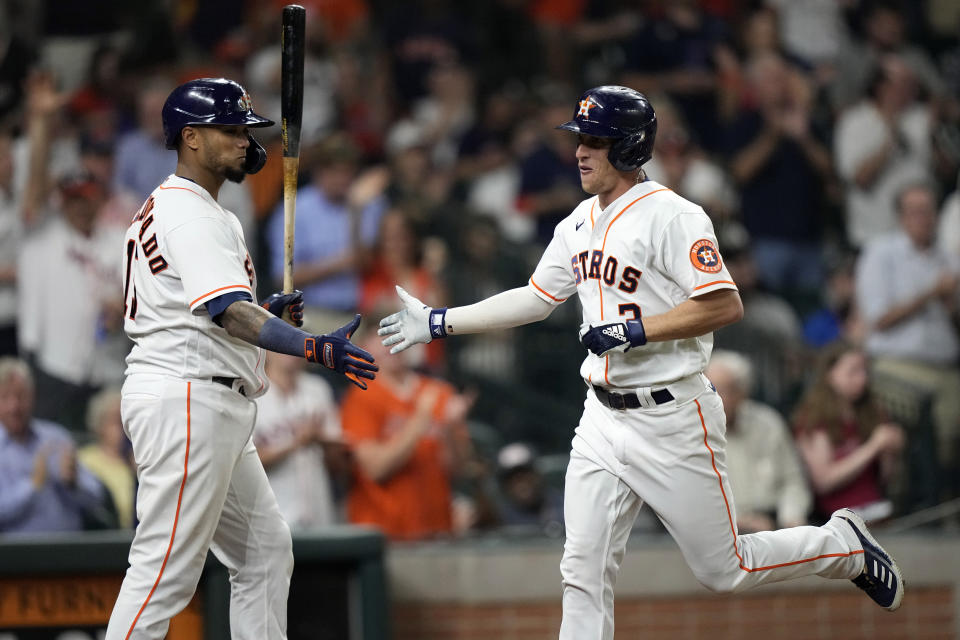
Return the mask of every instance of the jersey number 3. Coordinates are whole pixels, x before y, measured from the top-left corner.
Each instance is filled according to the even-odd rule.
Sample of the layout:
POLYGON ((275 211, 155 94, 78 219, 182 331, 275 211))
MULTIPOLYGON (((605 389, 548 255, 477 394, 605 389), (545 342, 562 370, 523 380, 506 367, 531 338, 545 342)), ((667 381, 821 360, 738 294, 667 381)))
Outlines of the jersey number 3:
POLYGON ((626 316, 628 313, 632 315, 628 320, 638 320, 642 315, 639 305, 632 303, 625 303, 619 305, 618 309, 620 316, 626 316))

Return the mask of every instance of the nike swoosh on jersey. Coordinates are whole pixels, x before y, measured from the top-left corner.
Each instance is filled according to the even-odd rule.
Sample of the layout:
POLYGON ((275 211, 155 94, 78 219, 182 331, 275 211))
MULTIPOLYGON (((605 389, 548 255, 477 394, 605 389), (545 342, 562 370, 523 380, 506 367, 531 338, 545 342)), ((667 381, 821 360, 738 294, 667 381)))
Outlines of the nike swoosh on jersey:
POLYGON ((575 229, 575 230, 579 230, 580 227, 584 224, 585 220, 582 220, 576 224, 575 229))

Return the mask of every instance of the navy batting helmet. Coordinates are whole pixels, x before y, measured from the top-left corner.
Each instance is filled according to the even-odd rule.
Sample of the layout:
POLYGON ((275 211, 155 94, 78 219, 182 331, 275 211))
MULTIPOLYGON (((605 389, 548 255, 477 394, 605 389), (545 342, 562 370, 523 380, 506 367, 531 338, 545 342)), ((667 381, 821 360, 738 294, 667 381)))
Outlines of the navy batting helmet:
MULTIPOLYGON (((239 83, 225 78, 202 78, 187 82, 174 89, 168 97, 162 109, 162 121, 167 149, 174 149, 183 127, 195 125, 245 125, 249 127, 267 127, 276 123, 254 113, 249 95, 239 83)), ((266 162, 266 152, 253 136, 248 136, 250 141, 244 167, 246 173, 253 174, 260 170, 266 162)))
POLYGON ((606 85, 589 89, 580 97, 577 110, 572 120, 558 126, 557 128, 592 137, 614 139, 607 158, 616 170, 623 171, 635 171, 651 158, 657 127, 657 122, 654 110, 647 98, 635 90, 622 86, 606 85))

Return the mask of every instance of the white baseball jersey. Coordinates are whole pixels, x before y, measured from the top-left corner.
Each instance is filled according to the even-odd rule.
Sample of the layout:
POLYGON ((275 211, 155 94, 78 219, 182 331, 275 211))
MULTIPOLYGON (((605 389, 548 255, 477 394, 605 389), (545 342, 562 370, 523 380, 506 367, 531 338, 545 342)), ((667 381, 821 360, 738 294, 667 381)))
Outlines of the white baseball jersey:
MULTIPOLYGON (((737 289, 719 253, 712 223, 702 208, 661 185, 649 180, 634 186, 601 211, 597 196, 585 200, 558 226, 529 283, 543 300, 557 306, 576 292, 580 298, 584 323, 597 325, 664 313, 691 297, 722 289, 737 289)), ((649 343, 641 348, 599 356, 589 352, 581 367, 582 378, 597 385, 627 388, 660 386, 704 370, 713 345, 712 333, 701 337, 649 343)))
POLYGON ((127 374, 145 373, 167 375, 188 379, 205 380, 218 376, 242 378, 247 397, 257 397, 266 390, 268 382, 263 370, 264 363, 263 350, 231 336, 212 321, 205 307, 208 301, 229 292, 247 292, 255 299, 256 275, 246 247, 240 223, 232 213, 222 208, 207 191, 192 181, 172 175, 150 195, 127 231, 124 246, 125 272, 125 330, 135 344, 127 359, 127 374))

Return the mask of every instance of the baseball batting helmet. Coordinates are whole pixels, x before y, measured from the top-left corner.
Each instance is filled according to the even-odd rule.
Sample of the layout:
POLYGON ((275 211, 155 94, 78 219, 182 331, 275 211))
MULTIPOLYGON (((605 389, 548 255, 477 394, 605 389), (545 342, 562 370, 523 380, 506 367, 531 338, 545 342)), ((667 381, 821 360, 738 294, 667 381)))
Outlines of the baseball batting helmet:
POLYGON ((635 171, 651 158, 657 127, 656 115, 652 106, 646 97, 635 90, 622 86, 606 85, 589 89, 580 97, 577 110, 572 120, 558 126, 557 128, 592 137, 615 139, 609 150, 608 159, 615 169, 622 171, 635 171))
MULTIPOLYGON (((272 126, 275 122, 254 113, 249 95, 239 83, 225 78, 200 78, 185 83, 174 89, 168 97, 162 109, 162 121, 167 149, 175 149, 183 127, 194 125, 245 125, 252 128, 272 126)), ((266 162, 266 152, 251 134, 244 169, 249 175, 258 172, 266 162)))

